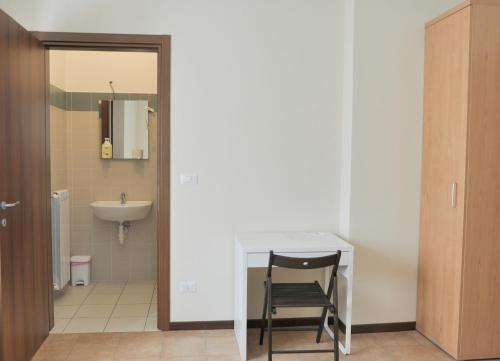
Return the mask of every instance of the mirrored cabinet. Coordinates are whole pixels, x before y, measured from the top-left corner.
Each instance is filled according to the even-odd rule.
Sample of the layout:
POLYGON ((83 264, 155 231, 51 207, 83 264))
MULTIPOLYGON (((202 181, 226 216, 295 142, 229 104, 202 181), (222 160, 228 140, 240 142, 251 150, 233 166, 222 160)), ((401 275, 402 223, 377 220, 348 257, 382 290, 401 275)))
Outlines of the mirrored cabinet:
POLYGON ((99 102, 100 116, 100 145, 101 143, 100 155, 101 159, 126 159, 145 160, 149 158, 149 114, 152 110, 149 106, 147 100, 102 100, 99 102))

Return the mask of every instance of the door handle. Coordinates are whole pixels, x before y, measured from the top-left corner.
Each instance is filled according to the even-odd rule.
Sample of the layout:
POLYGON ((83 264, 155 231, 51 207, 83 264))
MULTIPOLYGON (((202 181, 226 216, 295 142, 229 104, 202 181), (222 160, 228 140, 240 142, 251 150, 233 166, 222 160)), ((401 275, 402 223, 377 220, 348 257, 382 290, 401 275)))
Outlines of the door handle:
POLYGON ((451 206, 452 208, 456 208, 457 206, 457 183, 458 182, 454 181, 451 186, 451 206))
POLYGON ((2 201, 0 204, 0 208, 4 210, 15 207, 21 203, 20 201, 17 201, 13 203, 7 203, 6 201, 2 201))

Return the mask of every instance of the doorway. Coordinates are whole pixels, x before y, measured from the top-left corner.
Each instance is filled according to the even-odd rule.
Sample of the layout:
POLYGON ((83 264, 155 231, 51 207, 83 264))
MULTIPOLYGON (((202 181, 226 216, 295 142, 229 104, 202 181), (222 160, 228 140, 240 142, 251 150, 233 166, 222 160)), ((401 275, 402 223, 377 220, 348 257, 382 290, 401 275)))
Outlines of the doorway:
MULTIPOLYGON (((156 279, 157 289, 153 297, 157 298, 157 312, 151 312, 153 305, 148 305, 149 322, 153 314, 157 314, 157 328, 161 330, 168 330, 170 326, 170 269, 170 139, 170 36, 100 34, 55 33, 33 32, 34 36, 39 39, 45 48, 47 94, 50 94, 50 51, 66 51, 107 52, 130 52, 155 54, 157 67, 157 93, 153 102, 149 99, 148 106, 155 114, 154 124, 156 128, 155 140, 157 149, 156 170, 156 182, 157 190, 153 210, 156 220, 156 279)), ((112 99, 119 100, 140 101, 141 97, 136 94, 132 95, 130 90, 120 91, 119 84, 113 83, 113 79, 109 79, 110 93, 116 93, 112 99)), ((151 288, 151 284, 145 282, 142 286, 139 279, 129 284, 129 288, 140 288, 144 290, 151 288)), ((50 312, 51 328, 54 327, 54 297, 50 296, 50 312)), ((139 162, 131 166, 141 168, 146 160, 131 161, 115 160, 122 163, 128 162, 139 162)), ((100 107, 104 104, 97 105, 98 100, 109 101, 108 99, 94 99, 90 105, 92 107, 100 107)), ((47 98, 47 119, 50 119, 50 98, 47 98)), ((128 286, 124 284, 120 292, 124 292, 128 286)), ((138 152, 135 148, 133 157, 138 157, 138 152)), ((99 144, 100 152, 104 148, 99 144)), ((110 162, 108 159, 100 162, 110 162)), ((78 107, 82 104, 74 104, 78 107)), ((99 111, 101 109, 90 109, 99 111)), ((134 306, 139 312, 138 307, 134 306)), ((56 324, 57 328, 61 326, 56 324)))

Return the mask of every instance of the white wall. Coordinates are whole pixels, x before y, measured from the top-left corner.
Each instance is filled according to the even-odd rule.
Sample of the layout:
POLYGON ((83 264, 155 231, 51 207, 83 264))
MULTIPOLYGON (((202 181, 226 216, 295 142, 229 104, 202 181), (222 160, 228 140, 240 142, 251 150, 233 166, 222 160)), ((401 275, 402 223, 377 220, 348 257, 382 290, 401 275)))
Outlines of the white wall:
POLYGON ((318 0, 313 2, 297 0, 131 1, 116 2, 92 0, 72 2, 71 6, 61 0, 45 0, 42 7, 33 0, 0 0, 0 6, 28 28, 37 30, 172 34, 172 317, 174 321, 231 319, 232 315, 232 239, 235 231, 258 229, 330 229, 350 236, 357 249, 355 276, 354 323, 415 321, 421 137, 424 22, 460 1, 456 0, 318 0), (178 174, 186 170, 200 173, 200 186, 183 188, 178 183, 178 174), (198 294, 180 295, 176 284, 181 280, 197 280, 198 294))
POLYGON ((233 234, 240 230, 307 229, 336 230, 338 216, 340 125, 335 120, 339 108, 335 100, 340 98, 341 81, 338 77, 339 61, 335 42, 336 24, 332 19, 335 15, 335 3, 330 0, 318 0, 313 3, 300 0, 259 0, 123 1, 97 0, 76 1, 50 0, 43 1, 27 0, 0 0, 0 6, 29 29, 59 31, 172 34, 172 276, 172 321, 233 319, 233 234), (180 187, 179 179, 180 172, 198 172, 200 185, 194 187, 180 187), (177 283, 182 280, 195 280, 198 284, 198 294, 179 294, 177 283))
POLYGON ((350 178, 350 203, 340 211, 349 213, 348 236, 356 246, 356 260, 354 298, 354 324, 411 321, 415 321, 416 303, 420 189, 421 135, 422 131, 424 23, 449 8, 461 2, 457 0, 354 0, 353 44, 352 125, 350 173, 345 173, 344 177, 350 178))

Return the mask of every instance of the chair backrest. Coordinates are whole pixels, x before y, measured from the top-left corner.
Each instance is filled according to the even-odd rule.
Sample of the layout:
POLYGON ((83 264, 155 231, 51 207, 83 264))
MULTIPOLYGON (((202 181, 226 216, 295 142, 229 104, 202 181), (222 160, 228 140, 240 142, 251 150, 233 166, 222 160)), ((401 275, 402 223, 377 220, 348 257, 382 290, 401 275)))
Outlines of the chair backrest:
POLYGON ((311 258, 298 258, 279 255, 274 254, 274 252, 270 251, 268 272, 268 276, 271 276, 273 266, 292 269, 316 269, 329 267, 333 267, 333 275, 335 275, 339 265, 341 254, 340 250, 334 254, 323 257, 311 258))
POLYGON ((271 276, 273 266, 294 269, 317 269, 321 268, 332 267, 330 279, 328 285, 328 289, 326 295, 329 300, 333 291, 337 292, 337 272, 341 255, 341 251, 339 250, 334 254, 325 257, 309 258, 299 258, 275 255, 273 251, 270 251, 268 271, 267 272, 269 292, 271 292, 272 286, 271 276))

